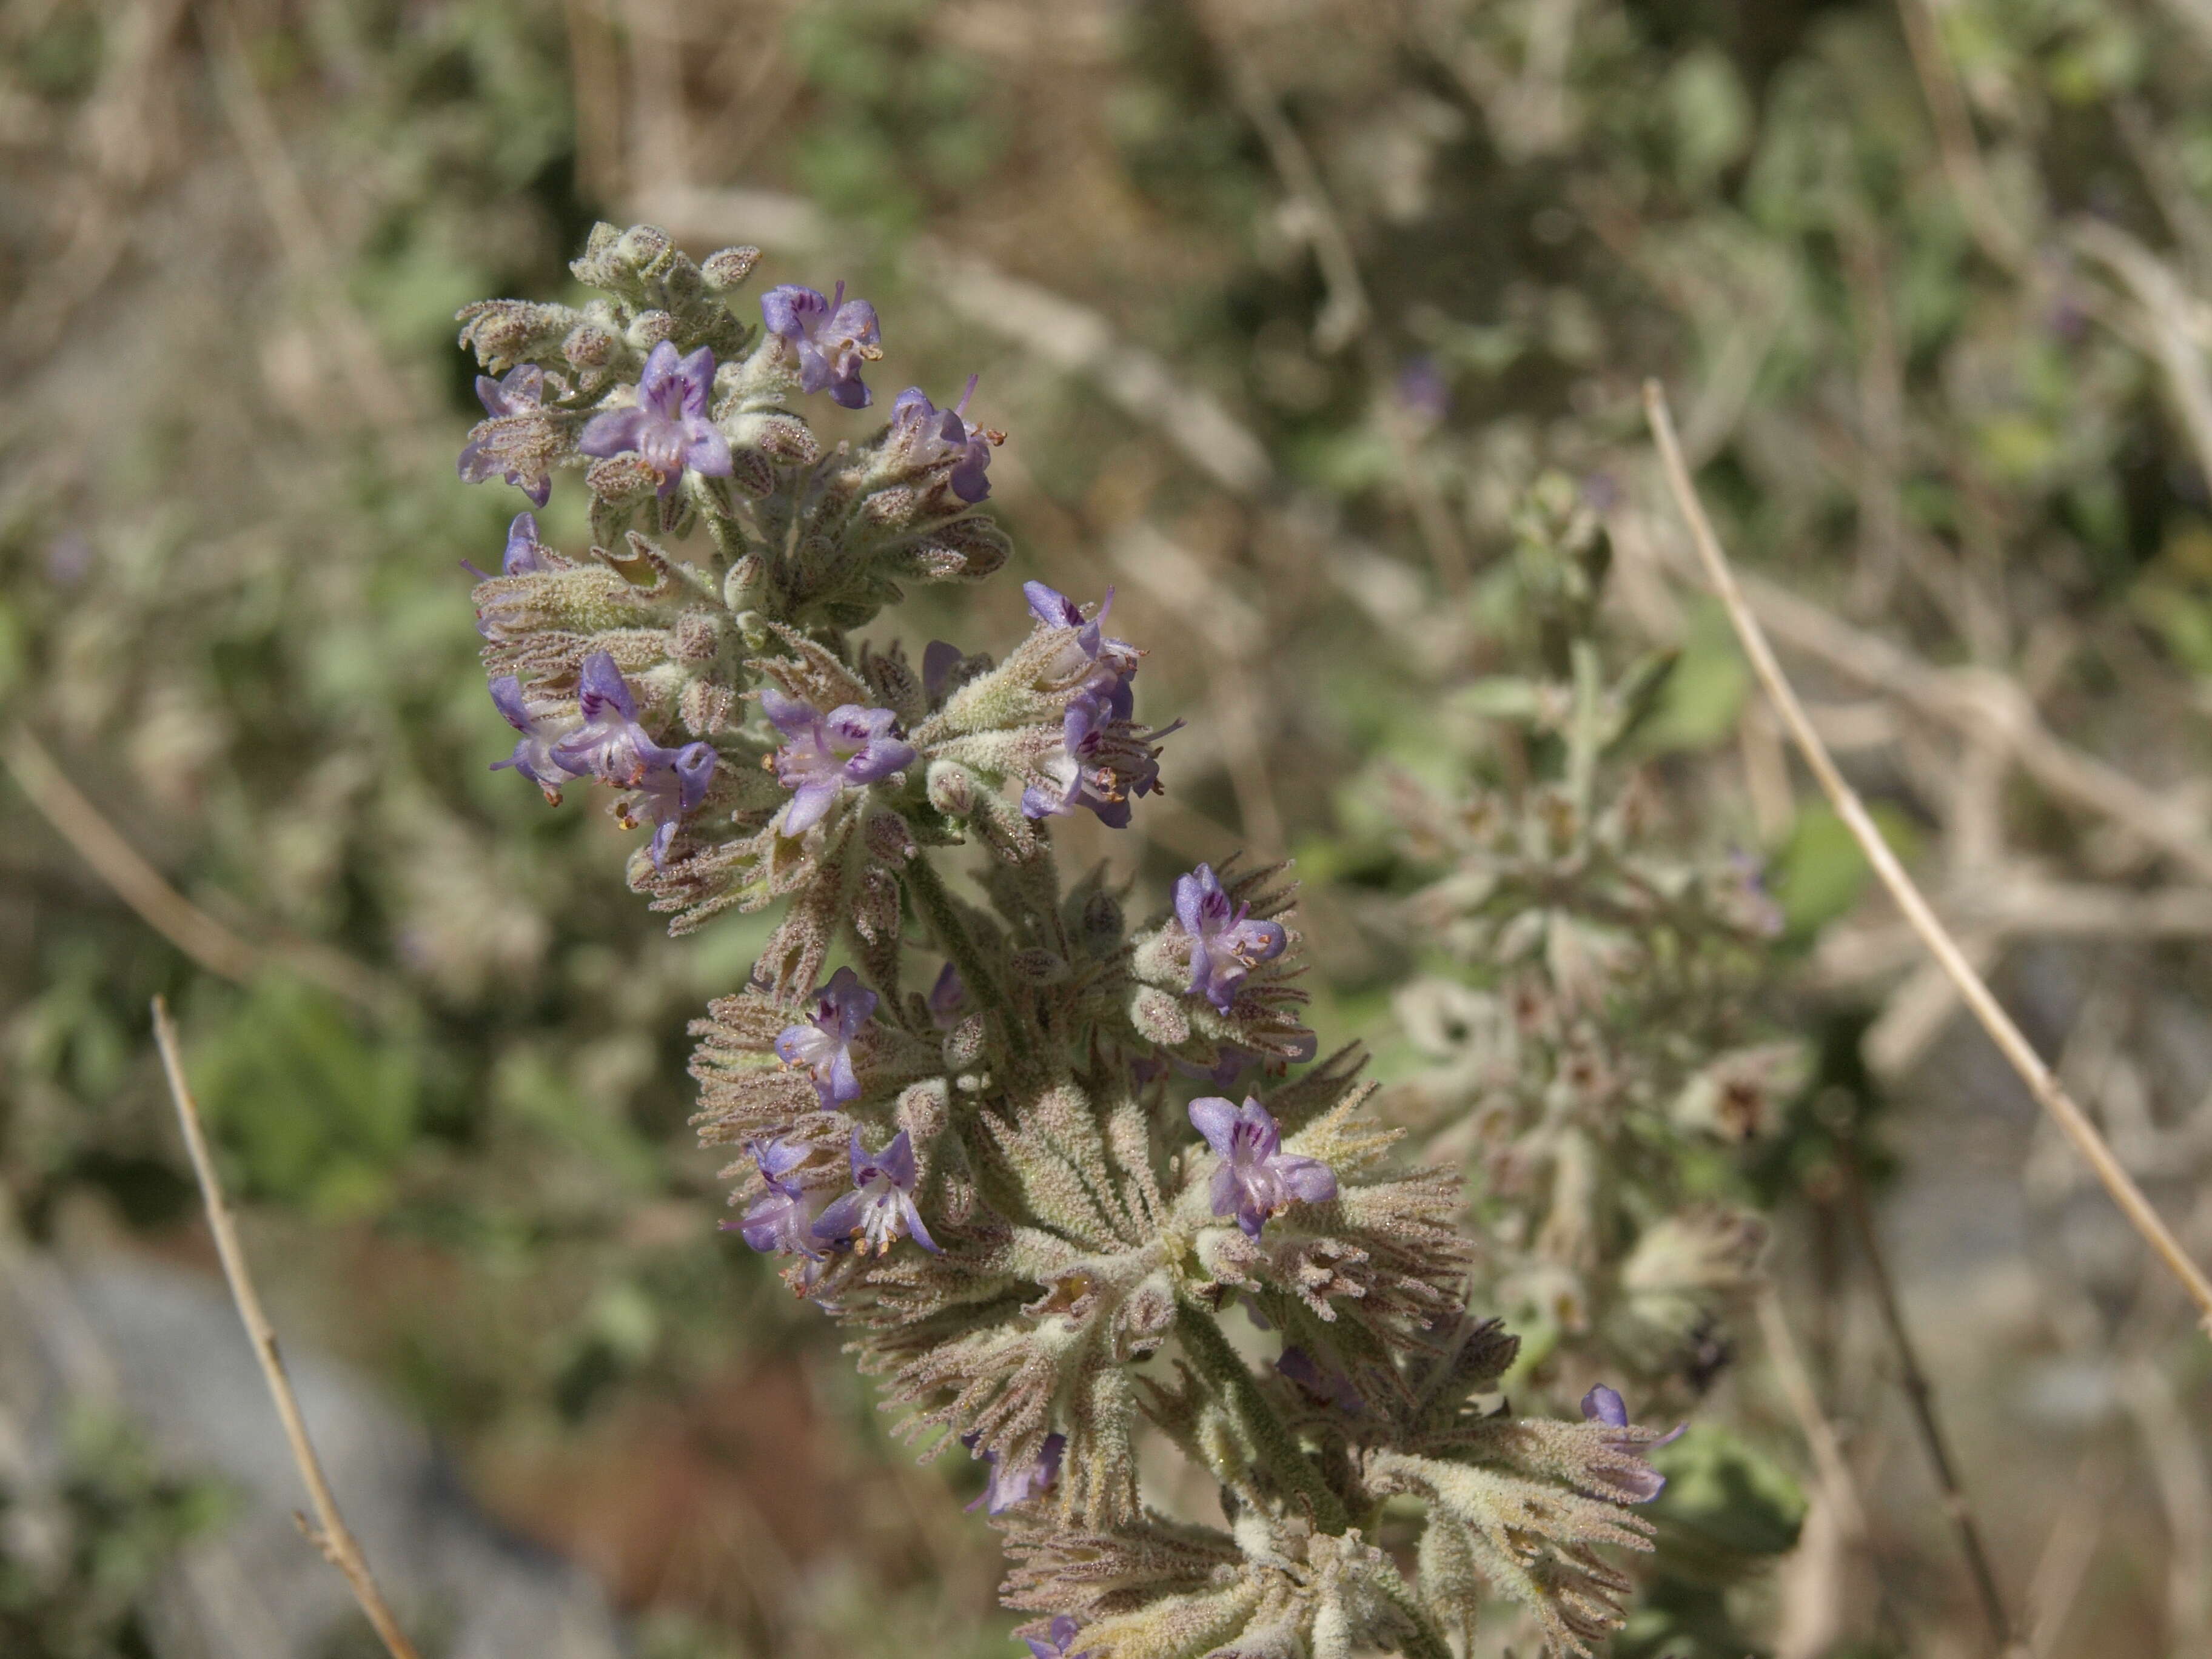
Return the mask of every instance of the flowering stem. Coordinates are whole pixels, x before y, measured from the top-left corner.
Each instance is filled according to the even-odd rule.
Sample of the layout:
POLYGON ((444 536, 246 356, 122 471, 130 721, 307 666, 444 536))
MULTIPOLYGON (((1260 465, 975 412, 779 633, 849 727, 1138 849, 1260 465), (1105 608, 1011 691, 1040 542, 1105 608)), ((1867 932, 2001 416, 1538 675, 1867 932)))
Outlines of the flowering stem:
POLYGON ((1351 1517, 1345 1506, 1261 1393, 1249 1371, 1208 1313, 1185 1302, 1177 1308, 1176 1332, 1184 1351, 1223 1398, 1233 1417, 1244 1430, 1264 1465, 1285 1491, 1305 1498, 1317 1529, 1336 1536, 1350 1529, 1351 1517))

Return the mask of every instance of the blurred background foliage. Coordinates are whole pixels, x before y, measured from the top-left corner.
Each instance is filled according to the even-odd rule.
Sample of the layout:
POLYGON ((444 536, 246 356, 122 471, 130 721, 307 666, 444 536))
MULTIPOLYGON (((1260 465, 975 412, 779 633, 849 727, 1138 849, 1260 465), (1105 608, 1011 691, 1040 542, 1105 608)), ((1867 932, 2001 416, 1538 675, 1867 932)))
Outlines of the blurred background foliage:
MULTIPOLYGON (((1892 1266, 1921 1325, 2014 1614, 2042 1653, 2204 1652, 2212 1635, 2205 1350, 1903 938, 1842 827, 1794 777, 1718 614, 1698 596, 1646 456, 1638 385, 1665 379, 1710 504, 1883 828, 2201 1251, 2212 1158, 2212 847, 2203 725, 2212 663, 2212 14, 2190 0, 9 0, 0 9, 0 349, 15 391, 0 417, 0 706, 13 787, 0 790, 0 1188, 35 1248, 209 1258, 147 1042, 147 999, 171 998, 286 1331, 358 1362, 449 1446, 482 1504, 603 1574, 652 1656, 1004 1652, 991 1537, 947 1512, 981 1486, 969 1466, 911 1467, 813 1316, 715 1223, 715 1163, 690 1143, 685 1021, 744 976, 762 930, 741 918, 675 945, 620 884, 621 832, 485 770, 506 745, 483 696, 462 559, 487 561, 516 501, 453 477, 475 402, 451 314, 481 294, 552 296, 594 218, 661 222, 695 251, 757 241, 769 281, 848 282, 884 316, 891 374, 943 395, 980 370, 979 412, 1013 434, 992 474, 1021 569, 1085 599, 1114 584, 1118 630, 1146 645, 1146 715, 1183 715, 1163 801, 1125 835, 1069 833, 1156 902, 1175 872, 1241 845, 1300 860, 1323 1039, 1367 1038, 1387 1081, 1415 1066, 1390 1000, 1409 973, 1449 968, 1407 927, 1402 901, 1434 875, 1397 831, 1395 779, 1456 793, 1517 764, 1477 688, 1541 661, 1511 514, 1547 470, 1571 477, 1611 537, 1608 637, 1680 654, 1633 754, 1682 848, 1759 855, 1786 924, 1766 1014, 1817 1043, 1816 1079, 1741 1164, 1778 1217, 1771 1267, 1867 1510, 1844 1527, 1759 1340, 1721 1370, 1668 1496, 1670 1558, 1788 1552, 1717 1614, 1654 1601, 1622 1651, 1731 1655, 1701 1628, 1791 1655, 1981 1652, 1979 1617, 1903 1413, 1845 1192, 1862 1170, 1887 1194, 1892 1266)), ((148 1559, 203 1512, 115 1448, 85 1453, 79 1595, 0 1560, 0 1635, 12 1655, 140 1654, 126 1614, 148 1559)), ((963 600, 918 598, 900 631, 1002 650, 1022 625, 1011 579, 963 600)))

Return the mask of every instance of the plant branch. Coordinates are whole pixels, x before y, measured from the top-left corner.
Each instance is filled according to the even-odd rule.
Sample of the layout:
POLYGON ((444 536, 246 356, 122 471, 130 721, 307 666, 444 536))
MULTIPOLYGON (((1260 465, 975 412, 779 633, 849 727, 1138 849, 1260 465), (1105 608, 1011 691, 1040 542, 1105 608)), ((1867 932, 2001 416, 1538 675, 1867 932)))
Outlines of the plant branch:
POLYGON ((1869 1526, 1863 1505, 1836 1430, 1822 1408, 1808 1370, 1788 1326, 1778 1294, 1771 1285, 1761 1287, 1755 1296, 1755 1310, 1769 1359, 1787 1404, 1811 1453, 1822 1497, 1834 1512, 1839 1533, 1847 1547, 1863 1550, 1869 1543, 1869 1526))
POLYGON ((918 851, 900 871, 916 908, 972 994, 998 1012, 1005 1021, 1009 1042, 1020 1043, 1022 1026, 1016 1009, 969 934, 943 880, 927 857, 918 851))
POLYGON ((289 1449, 307 1490, 315 1514, 314 1523, 295 1516, 304 1534, 346 1578, 365 1614, 392 1659, 421 1659, 378 1587, 357 1540, 346 1526, 314 1449, 272 1329, 258 1297, 184 1071, 174 1026, 162 998, 151 1003, 155 1039, 226 1278, 278 1413, 289 1449))
POLYGON ((1905 1321, 1874 1222, 1855 1152, 1847 1148, 1842 1159, 1845 1203, 1875 1287, 1879 1311, 1899 1362, 1901 1377, 1922 1445, 1942 1494, 1942 1507, 1955 1529, 1996 1646, 2009 1659, 2025 1653, 2003 1602, 1975 1514, 1958 1478, 1948 1442, 1936 1411, 1933 1392, 1905 1321))
POLYGON ((224 979, 243 984, 276 962, 370 1012, 389 1012, 396 1002, 395 993, 375 972, 327 949, 303 941, 281 941, 265 948, 242 937, 180 895, 76 787, 25 725, 9 732, 0 761, 32 805, 138 916, 200 967, 224 979))
POLYGON ((1908 921, 2036 1100, 2069 1138, 2124 1214, 2196 1302, 2203 1328, 2212 1335, 2212 1283, 2192 1261, 2091 1121, 2033 1047, 1966 958, 1887 844, 1856 792, 1838 769, 1784 672, 1735 578, 1700 503, 1684 461, 1663 390, 1656 380, 1644 383, 1644 403, 1666 477, 1710 581, 1721 600, 1751 665, 1819 783, 1908 921))
POLYGON ((1261 1393, 1249 1370, 1208 1314, 1184 1303, 1176 1314, 1176 1331, 1185 1352, 1224 1397, 1233 1416, 1248 1433, 1265 1467, 1287 1492, 1304 1498, 1310 1507, 1314 1525, 1322 1532, 1340 1536, 1350 1528, 1351 1518, 1343 1504, 1261 1393))

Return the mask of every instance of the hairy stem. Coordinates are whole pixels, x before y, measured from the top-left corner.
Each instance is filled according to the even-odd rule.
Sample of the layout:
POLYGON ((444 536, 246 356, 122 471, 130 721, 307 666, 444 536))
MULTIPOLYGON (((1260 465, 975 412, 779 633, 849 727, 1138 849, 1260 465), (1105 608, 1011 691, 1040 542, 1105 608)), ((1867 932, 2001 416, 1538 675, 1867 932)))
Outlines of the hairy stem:
POLYGON ((1176 1332, 1184 1351, 1206 1381, 1212 1384, 1257 1451, 1263 1465, 1285 1491, 1305 1498, 1316 1528, 1337 1536, 1350 1529, 1351 1517, 1345 1506, 1261 1394, 1249 1371, 1207 1312, 1186 1303, 1177 1307, 1176 1332))
POLYGON ((971 995, 997 1015, 1009 1042, 1018 1051, 1024 1048, 1026 1027, 970 935, 938 872, 927 857, 918 854, 908 860, 902 872, 910 896, 939 945, 953 963, 971 995))
POLYGON ((1455 1659, 1450 1644, 1436 1628, 1415 1592, 1395 1565, 1385 1564, 1380 1579, 1388 1599, 1407 1620, 1412 1632, 1399 1645, 1398 1651, 1407 1659, 1455 1659))

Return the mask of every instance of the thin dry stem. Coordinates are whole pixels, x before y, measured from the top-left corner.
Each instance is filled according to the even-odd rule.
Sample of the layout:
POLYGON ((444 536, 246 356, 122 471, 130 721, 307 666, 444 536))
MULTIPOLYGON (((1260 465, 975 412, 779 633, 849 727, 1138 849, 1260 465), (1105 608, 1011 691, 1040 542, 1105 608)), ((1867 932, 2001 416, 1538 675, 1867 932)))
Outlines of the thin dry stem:
POLYGON ((1859 629, 1773 584, 1748 574, 1738 579, 1752 612, 1773 637, 1967 738, 2000 743, 2026 773, 2057 800, 2103 817, 2203 878, 2212 878, 2212 841, 2204 836, 2193 810, 2165 799, 2124 772, 2069 744, 2043 724, 2029 696, 2017 682, 1986 669, 1939 669, 1883 638, 1859 629))
POLYGON ((1855 1157, 1846 1156, 1844 1169, 1846 1205, 1876 1293, 1877 1306, 1898 1363, 1917 1433, 1942 1493, 1942 1507, 1955 1530, 1996 1647, 2009 1659, 2026 1659, 2026 1648, 2015 1638, 2014 1623, 2004 1604, 1974 1510, 1958 1477, 1956 1462, 1935 1407, 1934 1394, 1905 1322, 1879 1238, 1855 1157))
POLYGON ((1976 242, 1989 258, 2008 270, 2019 271, 2029 262, 2031 251, 2022 236, 2001 214, 1974 137, 1971 116, 1927 0, 1899 0, 1899 18, 1931 117, 1943 168, 1976 242))
POLYGON ((1404 411, 1396 404, 1389 349, 1375 328, 1376 316, 1348 234, 1330 198, 1319 167, 1256 65, 1236 41, 1216 35, 1242 112, 1258 131, 1280 181, 1299 204, 1328 295, 1313 331, 1316 349, 1331 355, 1356 342, 1378 423, 1391 447, 1401 489, 1438 580, 1449 592, 1461 593, 1470 581, 1471 562, 1447 504, 1424 468, 1404 411))
POLYGON ((307 290, 319 295, 342 368, 361 406, 375 425, 392 434, 410 433, 417 417, 410 398, 386 362, 368 323, 343 296, 337 263, 296 164, 284 145, 280 130, 253 78, 238 21, 227 0, 208 0, 198 10, 211 47, 211 68, 220 100, 285 258, 307 290))
POLYGON ((226 1278, 279 1415, 291 1455, 307 1489, 316 1517, 313 1524, 298 1516, 303 1534, 345 1577, 364 1613, 392 1659, 421 1659, 379 1589, 359 1543, 344 1522, 313 1447, 272 1329, 258 1297, 184 1072, 175 1030, 163 999, 155 998, 151 1006, 156 1042, 226 1278))
POLYGON ((1865 1510, 1834 1427, 1823 1411, 1810 1376, 1782 1311, 1778 1295, 1771 1285, 1759 1289, 1753 1301, 1764 1342, 1786 1401, 1813 1457, 1820 1494, 1834 1513, 1844 1542, 1852 1548, 1866 1547, 1870 1534, 1865 1510))
POLYGON ((1735 576, 1700 503, 1683 459, 1663 389, 1655 381, 1646 381, 1644 400, 1668 481, 1708 577, 1720 599, 1747 658, 1819 783, 1899 907, 2033 1097, 2074 1144, 2123 1213, 2175 1276, 2197 1305, 2203 1328, 2212 1335, 2212 1283, 2192 1261, 2086 1115, 2041 1059, 1965 956, 1889 847, 1856 792, 1839 771, 1786 678, 1735 576))
POLYGON ((373 971, 322 947, 302 941, 281 942, 265 948, 248 941, 180 895, 76 787, 26 726, 10 731, 0 759, 28 801, 135 913, 195 963, 220 977, 245 983, 275 961, 372 1012, 389 1008, 395 994, 373 971))

